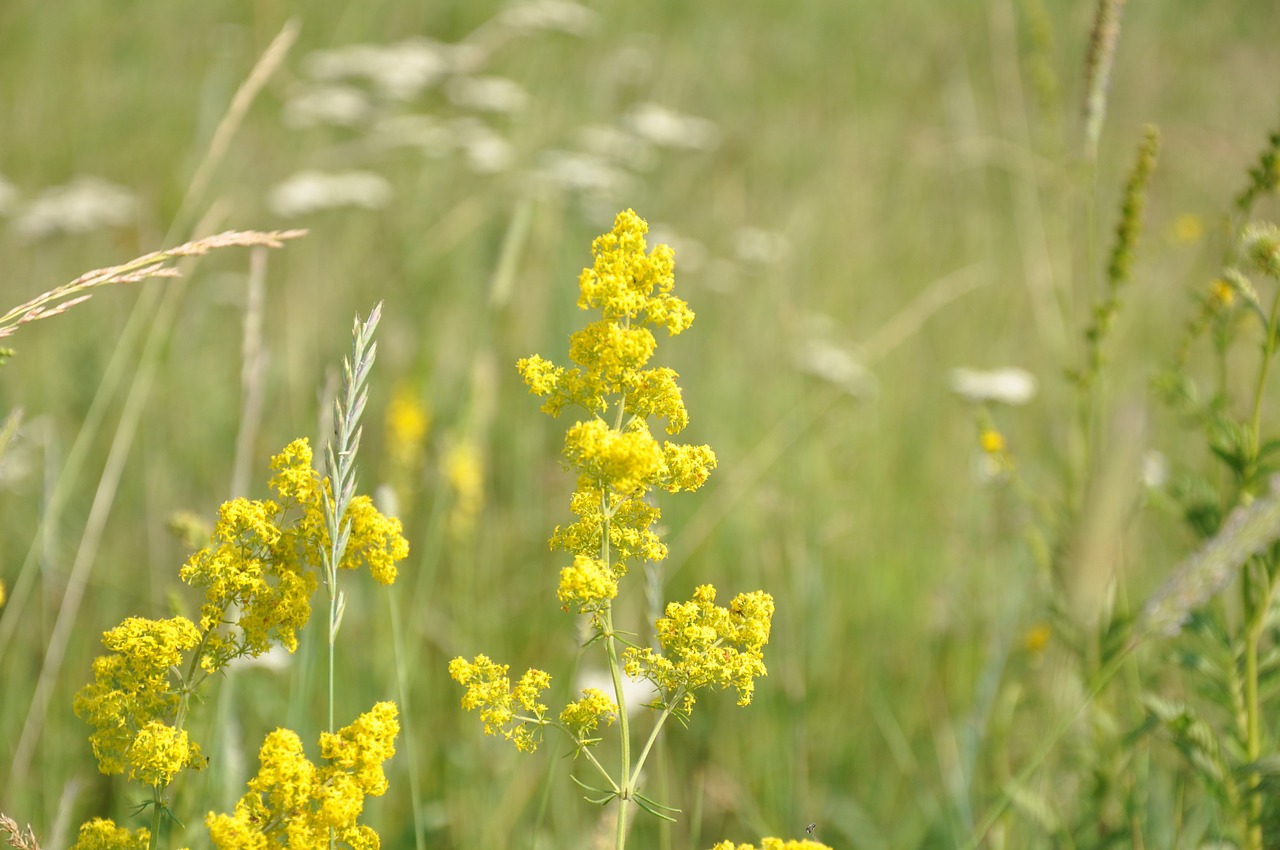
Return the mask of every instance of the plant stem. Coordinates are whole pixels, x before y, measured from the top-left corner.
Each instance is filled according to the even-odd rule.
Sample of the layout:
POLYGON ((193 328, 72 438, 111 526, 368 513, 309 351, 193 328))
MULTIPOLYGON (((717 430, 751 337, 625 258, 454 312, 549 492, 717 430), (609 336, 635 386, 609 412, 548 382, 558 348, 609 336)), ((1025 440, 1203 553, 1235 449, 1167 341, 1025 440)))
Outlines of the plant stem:
POLYGON ((160 830, 162 822, 164 802, 161 786, 155 784, 152 788, 152 809, 151 826, 148 844, 148 850, 157 850, 160 830))
MULTIPOLYGON (((626 807, 634 786, 630 771, 630 741, 628 715, 625 704, 621 668, 619 663, 616 642, 613 631, 612 605, 602 610, 602 623, 605 630, 605 644, 611 676, 613 681, 618 712, 621 746, 618 797, 619 804, 616 825, 615 850, 624 850, 626 834, 626 807)), ((606 523, 605 547, 607 548, 607 521, 606 523)))

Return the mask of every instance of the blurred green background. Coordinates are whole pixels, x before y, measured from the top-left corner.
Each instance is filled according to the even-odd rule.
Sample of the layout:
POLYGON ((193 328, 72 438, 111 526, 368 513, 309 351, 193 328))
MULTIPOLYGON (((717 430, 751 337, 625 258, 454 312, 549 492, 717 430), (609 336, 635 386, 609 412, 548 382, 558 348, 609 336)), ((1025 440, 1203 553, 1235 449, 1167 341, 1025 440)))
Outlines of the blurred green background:
MULTIPOLYGON (((655 605, 710 581, 723 596, 764 587, 779 611, 754 705, 739 710, 730 694, 705 695, 688 730, 670 728, 648 787, 684 812, 670 829, 641 818, 634 846, 705 847, 725 838, 800 837, 808 823, 833 847, 948 847, 968 839, 1003 768, 1050 724, 1032 714, 1001 718, 996 683, 1052 676, 1052 656, 1022 637, 1043 619, 1044 589, 998 491, 975 472, 975 416, 947 390, 949 369, 1020 366, 1041 379, 1035 402, 998 415, 1025 476, 1052 496, 1064 462, 1071 367, 1143 123, 1160 126, 1164 143, 1134 277, 1116 333, 1110 397, 1145 408, 1150 375, 1167 361, 1222 248, 1217 226, 1280 114, 1280 7, 1267 2, 1131 3, 1125 12, 1096 172, 1084 160, 1080 108, 1092 4, 1032 0, 855 2, 592 2, 587 4, 178 2, 160 4, 10 1, 0 5, 0 293, 6 308, 98 267, 221 229, 308 227, 310 235, 269 254, 261 312, 265 408, 247 451, 249 496, 264 497, 269 457, 296 436, 318 437, 353 317, 385 303, 360 462, 362 490, 393 489, 413 552, 390 594, 350 581, 339 718, 396 698, 396 651, 409 672, 406 737, 391 769, 392 788, 366 814, 388 848, 414 848, 414 804, 429 847, 592 847, 602 814, 582 801, 556 737, 531 758, 484 736, 444 669, 449 657, 479 653, 553 673, 555 706, 571 694, 581 634, 553 597, 561 556, 546 549, 573 485, 557 460, 564 425, 540 414, 513 367, 531 352, 564 362, 568 336, 586 317, 575 309, 577 275, 617 211, 631 206, 677 251, 677 290, 699 315, 690 333, 660 343, 658 360, 679 370, 692 420, 686 440, 712 444, 721 466, 706 489, 661 503, 672 557, 650 581, 635 573, 623 617, 638 629, 655 605), (250 108, 202 192, 189 189, 236 89, 291 15, 302 26, 296 43, 250 108), (384 423, 394 398, 431 421, 417 452, 384 423)), ((25 426, 0 465, 0 575, 12 599, 0 613, 0 807, 60 850, 89 815, 127 816, 141 791, 99 776, 70 698, 88 678, 101 633, 128 614, 162 616, 197 605, 176 577, 189 550, 165 530, 174 509, 211 518, 230 492, 242 403, 248 252, 235 249, 207 257, 182 281, 119 286, 6 340, 18 353, 0 373, 0 410, 23 409, 25 426), (50 667, 60 612, 75 626, 50 667), (130 393, 141 406, 137 428, 125 428, 130 393)), ((174 846, 204 847, 200 817, 235 804, 265 731, 288 724, 312 742, 321 722, 317 641, 280 669, 249 668, 210 689, 195 721, 213 764, 178 793, 188 828, 174 846)), ((1137 599, 1168 571, 1173 522, 1155 516, 1133 540, 1126 584, 1137 599)), ((1147 440, 1176 458, 1179 437, 1153 408, 1147 440)))

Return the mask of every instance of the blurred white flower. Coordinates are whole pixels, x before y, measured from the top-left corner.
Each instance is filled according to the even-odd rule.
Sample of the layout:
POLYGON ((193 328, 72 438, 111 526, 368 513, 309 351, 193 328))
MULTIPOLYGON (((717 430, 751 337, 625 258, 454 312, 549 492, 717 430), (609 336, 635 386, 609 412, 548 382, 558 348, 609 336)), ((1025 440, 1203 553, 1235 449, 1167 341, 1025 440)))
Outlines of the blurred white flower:
POLYGON ((782 234, 753 227, 744 227, 737 230, 734 237, 734 251, 739 260, 747 263, 759 265, 773 265, 784 259, 790 249, 789 240, 782 234))
POLYGON ((1167 483, 1169 476, 1169 465, 1166 457, 1160 451, 1152 449, 1145 452, 1142 457, 1140 477, 1143 485, 1149 489, 1160 489, 1167 483))
POLYGON ((394 195, 389 181, 377 174, 365 171, 325 172, 306 170, 297 173, 274 187, 269 194, 268 203, 273 212, 284 217, 296 217, 323 210, 352 206, 375 209, 385 206, 394 195))
POLYGON ((566 190, 600 195, 612 198, 625 194, 632 185, 633 177, 603 157, 586 153, 552 150, 544 153, 533 177, 543 182, 566 190))
POLYGON ((646 171, 653 166, 655 159, 653 147, 648 141, 627 130, 609 125, 591 125, 580 129, 576 134, 578 145, 587 153, 614 161, 636 171, 646 171))
POLYGON ((664 244, 671 246, 675 253, 677 267, 680 273, 695 273, 705 266, 708 256, 708 252, 705 246, 698 240, 675 233, 659 225, 652 225, 646 239, 649 246, 664 244))
POLYGON ((663 106, 652 103, 643 103, 634 107, 625 119, 630 128, 638 135, 656 145, 663 147, 708 150, 715 147, 719 140, 719 131, 716 125, 707 119, 680 114, 663 106))
POLYGON ((445 87, 445 93, 451 102, 459 106, 486 112, 505 114, 518 114, 526 109, 530 99, 528 93, 516 82, 508 78, 495 76, 459 76, 449 80, 445 87))
POLYGON ((472 171, 481 174, 495 173, 509 169, 514 159, 514 149, 507 140, 485 124, 472 118, 462 118, 454 121, 451 127, 457 145, 461 148, 472 171))
MULTIPOLYGON (((617 699, 612 678, 607 671, 596 668, 585 668, 578 671, 575 681, 573 698, 576 699, 581 696, 582 689, 593 688, 602 691, 612 699, 617 699)), ((651 702, 660 695, 649 680, 633 680, 624 673, 621 678, 624 698, 628 706, 633 708, 651 702)))
POLYGON ((305 72, 314 79, 329 81, 356 78, 366 79, 384 96, 393 100, 409 100, 438 82, 454 69, 455 57, 451 47, 424 38, 415 38, 387 45, 360 44, 314 52, 308 55, 304 63, 305 72))
POLYGON ((360 89, 347 85, 324 85, 309 88, 287 101, 284 108, 283 120, 288 127, 298 129, 321 125, 344 126, 356 126, 367 122, 372 114, 373 108, 368 96, 360 89))
POLYGON ((598 14, 585 6, 566 0, 533 0, 507 8, 498 14, 497 21, 511 28, 524 31, 539 30, 554 30, 580 36, 588 35, 595 29, 599 18, 598 14))
POLYGON ((19 193, 16 187, 0 175, 0 216, 7 215, 16 210, 19 202, 19 193))
POLYGON ((292 663, 292 656, 286 648, 279 644, 273 644, 266 653, 258 656, 240 656, 234 659, 229 666, 235 670, 260 669, 278 673, 288 669, 292 663))
POLYGON ((371 134, 373 143, 384 148, 414 147, 431 156, 441 156, 457 147, 456 134, 448 125, 429 115, 408 114, 384 117, 375 124, 371 134))
POLYGON ((950 371, 950 387, 953 392, 968 401, 1001 403, 1013 406, 1025 405, 1035 397, 1038 383, 1032 374, 1020 368, 1006 368, 986 371, 958 368, 950 371))
POLYGON ((843 389, 856 396, 863 397, 874 395, 878 389, 876 379, 855 354, 846 349, 820 337, 807 337, 801 341, 795 363, 796 367, 803 373, 811 375, 843 389))
POLYGON ((31 201, 19 207, 12 226, 23 236, 30 238, 45 237, 59 232, 73 234, 83 233, 102 228, 127 225, 135 219, 139 205, 136 196, 125 188, 95 177, 79 177, 67 184, 47 189, 31 201))

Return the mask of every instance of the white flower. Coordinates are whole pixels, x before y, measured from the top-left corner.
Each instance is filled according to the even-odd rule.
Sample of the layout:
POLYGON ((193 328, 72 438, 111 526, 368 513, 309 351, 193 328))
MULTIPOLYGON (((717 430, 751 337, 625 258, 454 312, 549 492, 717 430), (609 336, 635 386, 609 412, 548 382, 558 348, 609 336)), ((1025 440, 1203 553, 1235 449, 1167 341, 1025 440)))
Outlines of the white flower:
POLYGON ((12 225, 22 235, 29 238, 45 237, 59 232, 75 234, 87 232, 101 228, 128 225, 137 216, 138 202, 135 195, 127 189, 95 177, 80 177, 62 186, 49 188, 18 210, 12 225))
POLYGON ((862 397, 874 395, 878 389, 875 377, 852 352, 821 338, 810 337, 802 340, 795 364, 800 371, 818 378, 839 387, 856 396, 862 397))
POLYGON ((541 158, 541 163, 534 176, 543 182, 569 190, 600 195, 612 198, 625 194, 632 184, 632 176, 604 158, 592 154, 553 150, 545 153, 541 158))
POLYGON ((382 95, 393 100, 409 100, 436 83, 453 70, 456 59, 451 48, 424 38, 415 38, 388 45, 361 44, 314 52, 305 60, 305 71, 314 79, 330 81, 353 78, 366 78, 382 95))
POLYGON ((707 119, 681 114, 660 105, 652 103, 642 103, 633 108, 626 118, 626 122, 637 135, 661 147, 707 150, 715 147, 719 140, 719 131, 716 125, 707 119))
POLYGON ((790 243, 783 234, 754 227, 742 227, 736 232, 734 240, 735 253, 740 260, 747 263, 761 265, 772 265, 778 263, 789 253, 790 243))
POLYGON ((472 118, 459 118, 452 123, 452 130, 458 145, 465 155, 468 165, 473 172, 484 174, 495 173, 509 169, 514 159, 514 149, 507 140, 482 122, 472 118))
POLYGON ((1169 465, 1166 457, 1160 451, 1152 449, 1145 452, 1142 456, 1140 478, 1144 486, 1149 489, 1160 489, 1167 483, 1169 476, 1169 465))
POLYGON ((15 187, 0 175, 0 215, 7 215, 16 210, 19 202, 19 192, 15 187))
POLYGON ((459 76, 452 79, 445 85, 445 94, 455 105, 480 111, 504 114, 518 114, 526 109, 530 99, 528 93, 515 81, 504 77, 492 76, 459 76))
POLYGON ((291 99, 285 104, 283 120, 287 126, 297 129, 319 125, 356 126, 367 122, 372 112, 372 106, 367 95, 356 87, 345 85, 323 85, 309 88, 291 99))
POLYGON ((591 9, 567 0, 533 0, 506 9, 496 17, 499 22, 513 29, 528 31, 535 30, 555 30, 579 36, 589 35, 597 25, 599 16, 591 9))
POLYGON ((431 156, 442 156, 458 147, 454 131, 446 124, 431 116, 418 114, 386 116, 375 124, 372 131, 373 144, 386 148, 414 147, 431 156))
POLYGON ((295 217, 322 210, 351 206, 376 209, 386 206, 393 194, 392 187, 386 179, 374 173, 365 171, 325 172, 306 170, 295 174, 271 190, 267 203, 274 213, 286 217, 295 217))
POLYGON ((1006 368, 986 371, 958 368, 950 372, 950 389, 969 402, 992 402, 1015 406, 1025 405, 1035 397, 1038 383, 1032 374, 1020 368, 1006 368))
POLYGON ((652 167, 655 159, 652 145, 646 140, 625 129, 608 125, 591 125, 580 129, 576 134, 577 144, 587 153, 619 163, 635 171, 645 171, 652 167))

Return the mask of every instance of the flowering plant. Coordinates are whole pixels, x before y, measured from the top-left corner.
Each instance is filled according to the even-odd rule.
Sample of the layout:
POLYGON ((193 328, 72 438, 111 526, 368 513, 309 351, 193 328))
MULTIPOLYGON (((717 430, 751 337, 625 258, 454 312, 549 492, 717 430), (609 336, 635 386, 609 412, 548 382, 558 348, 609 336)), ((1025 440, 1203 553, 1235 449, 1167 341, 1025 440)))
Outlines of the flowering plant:
POLYGON ((569 505, 577 520, 554 531, 549 544, 573 558, 561 571, 556 595, 564 610, 587 616, 593 642, 604 649, 613 694, 589 687, 555 715, 539 700, 552 681, 546 672, 530 668, 512 688, 507 666, 482 655, 454 658, 449 674, 466 688, 462 707, 479 712, 487 734, 503 736, 523 751, 535 751, 547 727, 559 728, 598 774, 605 788, 591 788, 599 805, 618 800, 615 847, 625 847, 628 801, 661 818, 676 810, 657 803, 640 791, 640 773, 664 724, 672 716, 689 719, 699 691, 711 686, 736 688, 741 706, 751 703, 755 679, 766 674, 762 648, 768 642, 774 603, 764 590, 737 595, 726 608, 716 605, 716 588, 700 585, 689 602, 671 602, 654 625, 656 646, 639 646, 615 626, 614 612, 621 581, 635 562, 664 560, 668 551, 653 529, 661 510, 649 500, 653 491, 695 491, 704 484, 717 463, 711 447, 657 441, 649 420, 665 418, 667 435, 679 434, 690 421, 674 369, 648 366, 658 344, 651 327, 665 328, 672 337, 691 327, 695 314, 674 294, 674 251, 662 244, 647 252, 645 222, 630 209, 617 216, 613 230, 593 241, 594 265, 580 273, 580 309, 598 311, 600 317, 572 335, 568 352, 573 367, 561 367, 537 355, 520 360, 517 368, 532 393, 546 398, 541 410, 555 417, 572 405, 588 415, 568 428, 562 453, 579 477, 569 505), (655 697, 644 706, 657 714, 650 734, 634 755, 624 677, 651 683, 655 697), (595 753, 600 728, 617 721, 620 735, 619 769, 610 772, 595 753))

